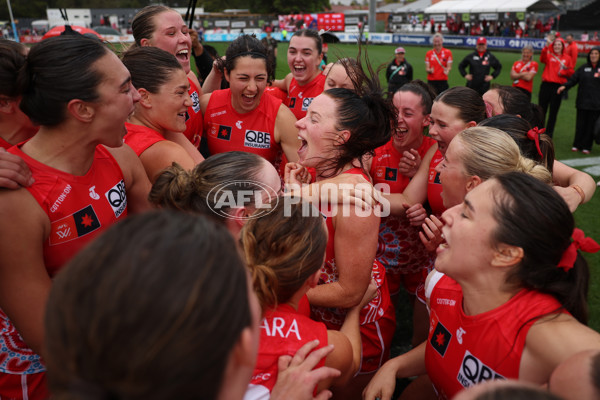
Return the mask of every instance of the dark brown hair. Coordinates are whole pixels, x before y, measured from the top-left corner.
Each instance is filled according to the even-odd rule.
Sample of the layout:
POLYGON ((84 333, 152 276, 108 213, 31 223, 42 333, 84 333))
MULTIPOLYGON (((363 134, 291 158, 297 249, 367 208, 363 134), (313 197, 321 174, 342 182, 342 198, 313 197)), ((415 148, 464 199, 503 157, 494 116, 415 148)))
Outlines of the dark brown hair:
POLYGON ((232 238, 226 228, 201 216, 171 211, 156 211, 130 217, 113 226, 73 258, 53 283, 47 306, 45 322, 47 351, 45 355, 50 388, 54 399, 114 399, 145 400, 173 398, 182 399, 215 399, 220 389, 231 350, 239 339, 242 330, 252 324, 248 300, 247 274, 232 238))

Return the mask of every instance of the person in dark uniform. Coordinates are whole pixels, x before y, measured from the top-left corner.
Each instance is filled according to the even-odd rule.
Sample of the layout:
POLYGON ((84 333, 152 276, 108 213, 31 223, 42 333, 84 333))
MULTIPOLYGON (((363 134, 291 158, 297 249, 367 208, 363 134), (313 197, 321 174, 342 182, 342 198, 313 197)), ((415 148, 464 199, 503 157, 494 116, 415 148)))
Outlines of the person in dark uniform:
POLYGON ((388 66, 386 72, 386 78, 388 82, 388 92, 392 94, 396 92, 403 85, 413 80, 413 71, 412 67, 405 59, 405 50, 402 46, 395 49, 395 58, 388 66))
POLYGON ((459 72, 467 81, 466 86, 475 90, 482 95, 489 89, 491 81, 499 76, 501 71, 502 66, 496 57, 487 50, 487 41, 485 37, 480 37, 477 39, 476 50, 464 58, 459 65, 459 72), (467 74, 467 67, 470 69, 467 74), (491 73, 492 67, 494 71, 491 73))

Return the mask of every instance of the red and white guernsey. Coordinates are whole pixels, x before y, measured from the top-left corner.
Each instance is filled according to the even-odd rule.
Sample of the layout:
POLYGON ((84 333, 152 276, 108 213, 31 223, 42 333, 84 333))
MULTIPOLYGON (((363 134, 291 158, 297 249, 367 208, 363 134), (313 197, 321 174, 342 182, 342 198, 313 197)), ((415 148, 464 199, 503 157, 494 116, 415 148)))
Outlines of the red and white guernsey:
MULTIPOLYGON (((278 360, 280 356, 285 355, 294 356, 297 350, 307 343, 316 339, 320 340, 317 349, 328 345, 327 328, 323 323, 314 321, 303 315, 287 304, 280 304, 276 309, 267 311, 260 327, 259 351, 257 361, 248 391, 243 400, 269 399, 269 394, 276 382, 278 371, 278 360)), ((325 357, 314 367, 319 368, 325 364, 325 357)))
POLYGON ((263 94, 258 107, 250 112, 241 114, 236 111, 231 104, 231 92, 229 88, 212 92, 204 117, 204 135, 211 155, 232 151, 241 151, 253 153, 263 157, 278 169, 281 160, 282 148, 275 140, 274 134, 275 130, 275 121, 282 101, 268 94, 263 94))
POLYGON ((199 90, 191 79, 188 78, 190 88, 188 92, 191 98, 193 104, 188 109, 186 113, 186 129, 183 133, 195 147, 199 146, 202 135, 203 123, 203 118, 201 110, 199 90))
POLYGON ((523 289, 503 305, 487 312, 472 316, 466 315, 463 311, 463 294, 460 285, 454 280, 439 272, 433 272, 426 293, 430 306, 430 327, 425 356, 427 372, 437 392, 440 399, 450 399, 461 390, 486 380, 497 379, 518 379, 521 359, 528 330, 539 317, 553 313, 564 312, 559 302, 550 295, 531 290, 523 289))
MULTIPOLYGON (((418 235, 419 228, 411 226, 407 218, 390 215, 382 219, 379 230, 378 250, 376 257, 386 268, 386 277, 391 294, 397 293, 400 289, 400 274, 415 273, 426 269, 430 270, 433 266, 435 256, 426 250, 418 235)), ((401 174, 398 169, 398 165, 402 156, 395 148, 391 139, 388 143, 376 149, 372 160, 370 173, 375 186, 386 185, 390 193, 402 193, 411 179, 401 174)), ((424 137, 422 144, 417 150, 421 158, 436 141, 429 137, 424 137)))
POLYGON ((166 140, 161 134, 150 128, 145 126, 137 125, 126 122, 125 125, 127 132, 123 140, 125 144, 132 148, 138 157, 147 149, 155 143, 166 140))
MULTIPOLYGON (((127 200, 123 174, 117 162, 103 146, 99 145, 96 149, 92 166, 84 176, 75 176, 42 164, 21 151, 18 146, 11 147, 8 151, 20 157, 27 163, 35 180, 34 184, 26 188, 31 193, 50 220, 51 231, 43 247, 44 260, 47 272, 51 278, 86 244, 95 238, 105 229, 127 215, 127 200)), ((7 316, 0 309, 0 372, 11 374, 31 374, 45 371, 38 355, 29 349, 7 316)))
POLYGON ((300 86, 296 80, 292 77, 288 91, 286 104, 295 116, 299 120, 305 116, 310 105, 313 99, 322 93, 323 91, 326 78, 323 74, 319 73, 313 80, 306 85, 300 86))
MULTIPOLYGON (((385 274, 385 267, 374 258, 372 266, 371 275, 378 288, 378 294, 361 310, 359 318, 362 347, 361 365, 358 373, 369 373, 378 369, 389 356, 389 348, 395 329, 395 317, 394 308, 391 302, 385 274)), ((335 230, 333 224, 332 211, 330 206, 322 204, 320 211, 326 219, 326 223, 328 230, 328 242, 326 250, 326 260, 321 270, 319 284, 333 283, 339 281, 339 274, 336 265, 334 245, 335 241, 335 230)), ((329 307, 311 306, 312 319, 324 322, 328 329, 339 330, 345 319, 347 309, 335 307, 329 307)), ((366 180, 366 175, 358 168, 353 168, 343 173, 356 174, 362 174, 366 180)))

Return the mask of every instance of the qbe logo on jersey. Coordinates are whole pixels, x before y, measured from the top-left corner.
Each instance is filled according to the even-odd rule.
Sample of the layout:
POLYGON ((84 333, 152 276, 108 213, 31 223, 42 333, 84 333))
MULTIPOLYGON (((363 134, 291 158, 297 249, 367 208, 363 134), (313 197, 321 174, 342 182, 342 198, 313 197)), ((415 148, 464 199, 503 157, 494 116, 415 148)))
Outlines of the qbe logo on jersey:
POLYGON ((247 147, 262 149, 270 149, 270 134, 266 132, 262 132, 254 130, 246 130, 245 135, 244 142, 244 146, 247 147))
POLYGON ((306 98, 302 99, 302 111, 307 111, 310 105, 314 98, 306 98))
POLYGON ((119 182, 104 194, 112 208, 116 218, 119 218, 121 214, 125 211, 127 204, 127 200, 124 181, 122 180, 119 182))
POLYGON ((466 388, 484 381, 495 379, 505 379, 505 378, 486 365, 473 355, 467 350, 463 358, 457 377, 457 379, 462 386, 466 388))

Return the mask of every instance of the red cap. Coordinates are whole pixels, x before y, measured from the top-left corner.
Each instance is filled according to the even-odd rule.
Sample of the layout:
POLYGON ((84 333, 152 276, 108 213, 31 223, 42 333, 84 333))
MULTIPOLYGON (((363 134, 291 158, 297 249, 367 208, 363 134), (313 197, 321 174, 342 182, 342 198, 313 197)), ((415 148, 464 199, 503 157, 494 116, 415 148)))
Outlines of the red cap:
POLYGON ((479 44, 487 44, 487 41, 485 37, 480 37, 478 38, 476 43, 479 44))
POLYGON ((266 26, 264 30, 266 31, 264 32, 272 32, 272 28, 270 26, 266 26))
POLYGON ((403 47, 399 47, 395 49, 395 54, 403 53, 403 54, 405 53, 405 49, 403 47))

